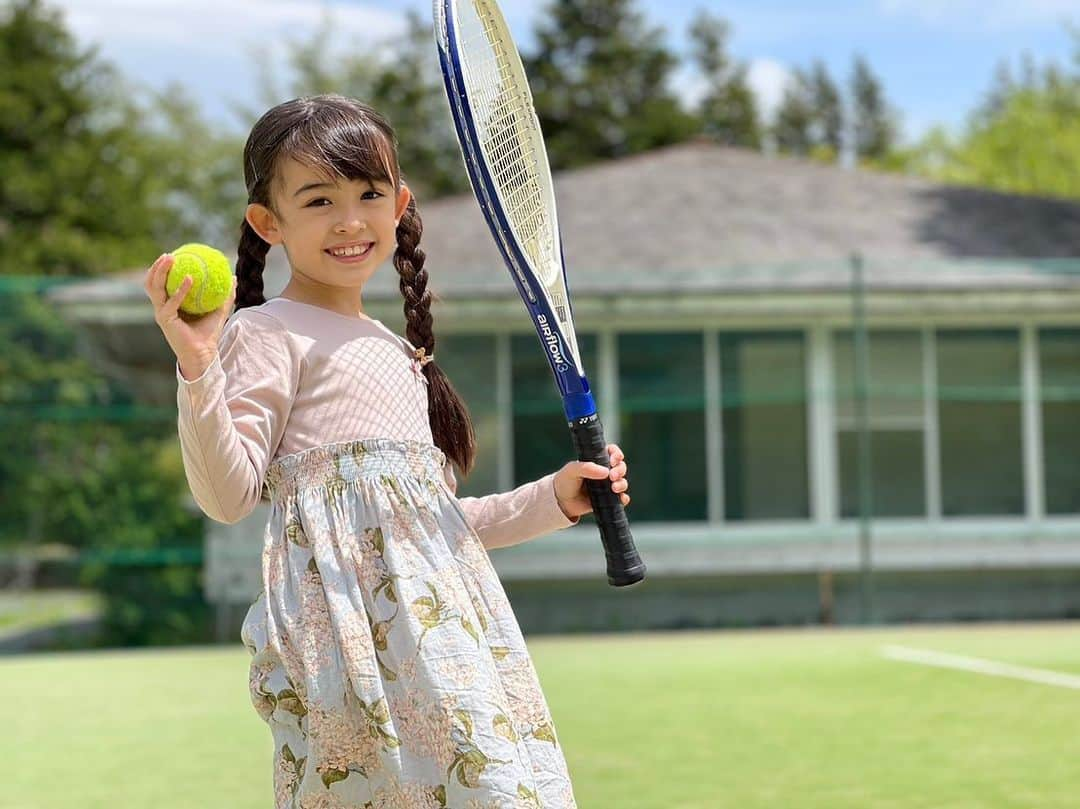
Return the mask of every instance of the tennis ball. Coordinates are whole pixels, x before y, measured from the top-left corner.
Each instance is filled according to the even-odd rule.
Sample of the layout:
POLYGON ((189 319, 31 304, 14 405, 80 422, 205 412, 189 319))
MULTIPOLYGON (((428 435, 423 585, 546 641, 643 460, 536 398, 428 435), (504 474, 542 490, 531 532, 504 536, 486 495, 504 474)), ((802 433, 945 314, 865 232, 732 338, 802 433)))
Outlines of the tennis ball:
POLYGON ((187 275, 191 275, 193 283, 180 305, 180 309, 187 313, 199 315, 208 313, 220 308, 228 297, 232 287, 232 275, 228 259, 222 252, 205 244, 189 243, 172 250, 174 261, 166 280, 166 290, 171 297, 176 292, 187 275))

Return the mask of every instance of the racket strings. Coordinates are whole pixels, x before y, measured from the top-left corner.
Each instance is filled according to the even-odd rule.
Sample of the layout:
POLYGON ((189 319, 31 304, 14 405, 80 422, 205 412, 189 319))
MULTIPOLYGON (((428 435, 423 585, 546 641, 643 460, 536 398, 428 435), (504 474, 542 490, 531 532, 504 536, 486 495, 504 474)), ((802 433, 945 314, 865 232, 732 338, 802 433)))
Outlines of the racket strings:
POLYGON ((535 115, 530 99, 518 88, 512 59, 517 58, 516 51, 504 46, 497 22, 489 15, 478 15, 474 3, 464 3, 473 13, 463 13, 461 19, 465 49, 470 55, 464 66, 470 97, 473 102, 482 149, 510 222, 522 246, 539 270, 559 260, 551 251, 555 238, 540 182, 541 168, 539 164, 535 115))

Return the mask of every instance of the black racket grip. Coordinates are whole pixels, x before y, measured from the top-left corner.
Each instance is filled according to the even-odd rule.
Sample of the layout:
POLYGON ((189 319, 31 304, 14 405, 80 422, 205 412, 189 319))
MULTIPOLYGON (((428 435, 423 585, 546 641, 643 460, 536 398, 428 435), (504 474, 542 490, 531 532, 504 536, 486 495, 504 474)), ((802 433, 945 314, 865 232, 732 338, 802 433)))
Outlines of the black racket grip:
MULTIPOLYGON (((586 479, 586 484, 595 517, 598 524, 607 562, 607 576, 610 585, 618 587, 631 585, 639 582, 645 578, 646 568, 636 549, 625 512, 618 493, 612 491, 610 478, 600 480, 586 479)), ((579 460, 593 462, 610 469, 610 462, 602 425, 597 414, 571 421, 569 425, 575 449, 579 460)))

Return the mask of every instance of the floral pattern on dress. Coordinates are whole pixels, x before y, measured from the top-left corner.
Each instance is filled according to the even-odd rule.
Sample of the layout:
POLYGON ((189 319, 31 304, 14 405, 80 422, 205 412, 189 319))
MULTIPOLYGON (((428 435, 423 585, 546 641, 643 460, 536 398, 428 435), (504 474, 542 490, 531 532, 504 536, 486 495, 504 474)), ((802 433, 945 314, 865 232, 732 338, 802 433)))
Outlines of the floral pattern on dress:
POLYGON ((565 809, 576 806, 567 768, 540 685, 510 604, 478 536, 465 523, 441 472, 446 457, 433 446, 384 438, 321 446, 274 460, 264 480, 272 504, 262 557, 264 589, 246 615, 241 636, 252 657, 248 682, 252 703, 274 735, 274 809, 565 809))

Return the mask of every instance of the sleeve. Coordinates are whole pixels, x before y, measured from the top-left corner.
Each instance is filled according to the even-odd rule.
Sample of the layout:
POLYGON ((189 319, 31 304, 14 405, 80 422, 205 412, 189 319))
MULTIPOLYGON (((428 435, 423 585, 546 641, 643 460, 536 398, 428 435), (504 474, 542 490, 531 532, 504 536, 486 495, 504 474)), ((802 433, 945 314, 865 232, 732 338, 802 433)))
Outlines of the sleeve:
POLYGON ((195 501, 210 518, 223 523, 235 523, 250 513, 260 500, 265 472, 283 436, 299 381, 302 359, 283 325, 270 315, 241 310, 227 323, 219 339, 218 352, 210 366, 198 379, 186 380, 176 364, 179 437, 185 473, 195 501))
MULTIPOLYGON (((576 524, 579 519, 567 517, 557 500, 554 487, 555 472, 525 484, 511 491, 478 498, 468 497, 457 499, 468 523, 488 550, 515 545, 576 524)), ((444 477, 451 492, 456 495, 457 483, 451 462, 447 461, 444 467, 444 477)))

